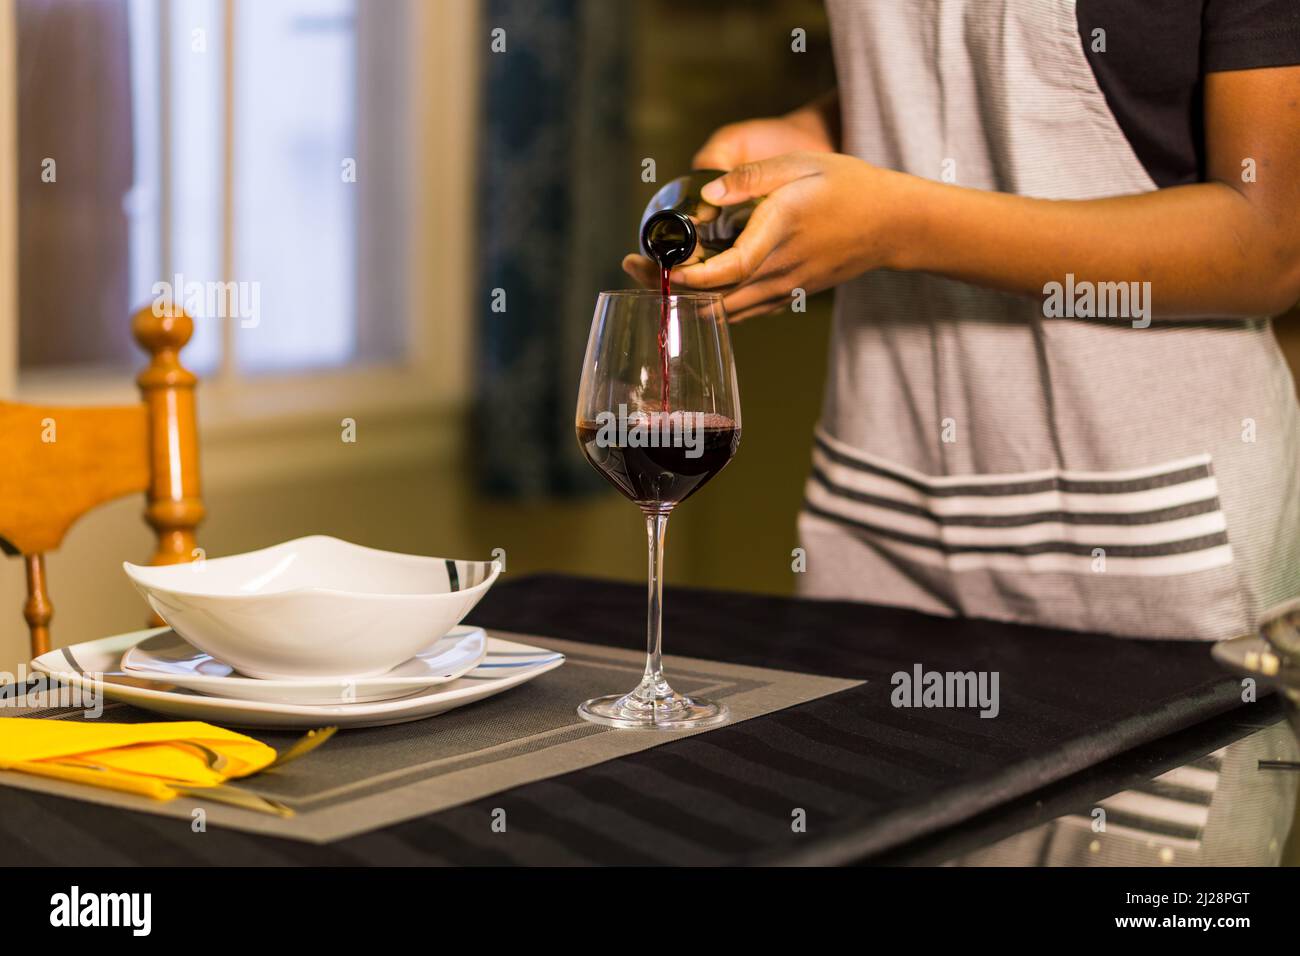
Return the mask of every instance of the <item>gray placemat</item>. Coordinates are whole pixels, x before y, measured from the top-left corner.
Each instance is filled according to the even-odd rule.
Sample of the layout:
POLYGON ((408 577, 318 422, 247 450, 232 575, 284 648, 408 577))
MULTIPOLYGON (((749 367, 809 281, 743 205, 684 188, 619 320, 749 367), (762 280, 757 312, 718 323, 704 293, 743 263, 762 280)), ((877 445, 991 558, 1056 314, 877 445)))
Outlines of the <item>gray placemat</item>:
MULTIPOLYGON (((197 807, 204 811, 205 824, 319 843, 329 842, 438 811, 521 785, 588 767, 714 727, 688 732, 622 731, 590 724, 576 716, 576 705, 589 697, 629 690, 640 680, 645 653, 535 636, 490 631, 494 636, 561 651, 568 659, 560 668, 487 700, 420 721, 388 727, 342 730, 320 749, 273 772, 233 784, 293 807, 295 817, 282 818, 184 797, 166 802, 13 772, 0 772, 0 784, 174 817, 194 818, 197 807)), ((675 689, 726 701, 732 717, 725 726, 856 686, 860 682, 673 656, 665 657, 665 669, 675 689)), ((156 720, 160 717, 123 704, 108 703, 102 719, 119 722, 156 720)), ((280 750, 299 736, 291 733, 250 732, 280 750)), ((5 716, 69 716, 76 711, 49 709, 38 711, 10 710, 5 716)))

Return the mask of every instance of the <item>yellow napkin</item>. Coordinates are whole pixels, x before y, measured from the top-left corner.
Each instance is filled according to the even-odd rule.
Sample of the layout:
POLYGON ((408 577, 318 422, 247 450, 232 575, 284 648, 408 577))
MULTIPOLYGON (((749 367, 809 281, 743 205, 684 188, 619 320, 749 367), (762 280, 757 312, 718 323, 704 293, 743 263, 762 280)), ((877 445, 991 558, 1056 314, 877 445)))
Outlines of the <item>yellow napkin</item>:
POLYGON ((277 757, 274 749, 250 737, 201 722, 172 722, 129 724, 22 718, 0 718, 0 768, 130 792, 166 801, 197 788, 215 788, 230 779, 248 776, 270 765, 277 757))

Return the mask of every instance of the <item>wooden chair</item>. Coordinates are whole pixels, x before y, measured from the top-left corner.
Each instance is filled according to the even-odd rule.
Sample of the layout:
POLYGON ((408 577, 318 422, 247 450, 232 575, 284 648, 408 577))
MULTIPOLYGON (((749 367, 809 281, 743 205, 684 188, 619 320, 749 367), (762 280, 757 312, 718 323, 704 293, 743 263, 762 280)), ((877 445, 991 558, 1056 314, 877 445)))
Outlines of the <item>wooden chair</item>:
POLYGON ((194 556, 196 528, 205 514, 200 495, 194 387, 197 378, 180 364, 179 352, 193 334, 193 320, 181 309, 164 309, 159 316, 148 306, 133 315, 133 337, 152 359, 136 380, 144 401, 135 405, 97 408, 22 405, 0 401, 0 545, 6 553, 24 556, 27 576, 27 598, 23 613, 29 627, 33 656, 49 651, 49 626, 53 611, 46 583, 44 553, 58 548, 70 526, 93 507, 132 492, 146 493, 145 519, 155 530, 158 541, 152 564, 189 562, 194 556))

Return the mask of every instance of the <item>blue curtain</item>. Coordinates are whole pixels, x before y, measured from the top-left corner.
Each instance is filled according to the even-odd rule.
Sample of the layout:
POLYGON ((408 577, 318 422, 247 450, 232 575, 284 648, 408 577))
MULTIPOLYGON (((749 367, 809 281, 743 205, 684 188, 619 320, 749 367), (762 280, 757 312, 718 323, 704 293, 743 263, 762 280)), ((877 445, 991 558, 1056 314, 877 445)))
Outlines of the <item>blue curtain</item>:
POLYGON ((618 264, 623 254, 635 248, 638 210, 632 208, 640 169, 630 152, 627 121, 630 5, 606 0, 487 0, 484 31, 505 30, 505 50, 484 55, 479 194, 479 341, 474 435, 480 488, 492 495, 517 498, 579 494, 604 485, 580 456, 573 430, 578 375, 597 291, 629 285, 618 264), (506 310, 494 312, 491 305, 503 292, 506 310))

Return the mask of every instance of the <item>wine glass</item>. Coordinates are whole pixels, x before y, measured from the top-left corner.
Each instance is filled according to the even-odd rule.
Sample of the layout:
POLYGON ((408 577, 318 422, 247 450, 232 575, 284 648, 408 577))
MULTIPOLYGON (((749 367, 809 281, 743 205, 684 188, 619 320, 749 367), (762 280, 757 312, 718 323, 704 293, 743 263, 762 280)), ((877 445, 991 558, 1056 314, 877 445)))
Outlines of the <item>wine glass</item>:
POLYGON ((642 682, 629 693, 591 699, 579 706, 579 714, 588 721, 620 728, 673 730, 709 726, 727 719, 725 705, 673 691, 661 671, 663 542, 670 512, 720 471, 734 455, 742 433, 738 389, 723 300, 719 294, 668 294, 640 289, 599 294, 582 370, 576 414, 577 438, 588 461, 645 513, 649 543, 647 662, 642 682))

